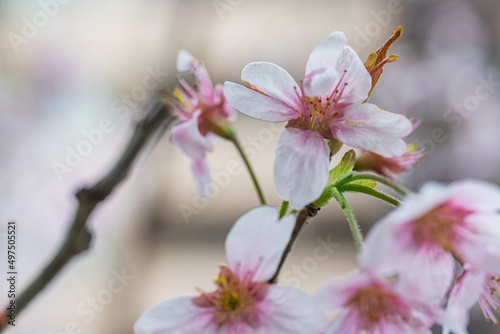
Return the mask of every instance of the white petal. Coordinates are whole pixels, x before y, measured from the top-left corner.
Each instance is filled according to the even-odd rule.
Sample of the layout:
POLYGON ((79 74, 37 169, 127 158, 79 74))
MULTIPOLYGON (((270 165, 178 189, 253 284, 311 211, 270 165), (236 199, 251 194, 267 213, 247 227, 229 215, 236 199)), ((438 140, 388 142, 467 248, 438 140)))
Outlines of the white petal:
POLYGON ((360 58, 350 47, 346 47, 343 52, 342 59, 338 62, 336 69, 339 75, 343 75, 338 89, 342 91, 340 101, 344 103, 348 102, 351 103, 361 103, 366 99, 371 88, 371 77, 360 58))
POLYGON ((500 189, 498 185, 483 181, 477 180, 463 180, 452 183, 449 187, 453 198, 453 202, 473 210, 483 211, 484 213, 489 212, 495 212, 500 210, 500 189))
POLYGON ((320 69, 310 74, 305 78, 303 83, 304 93, 308 96, 312 97, 316 96, 320 97, 325 96, 329 96, 335 88, 336 84, 339 79, 337 72, 333 69, 327 68, 323 68, 325 69, 320 69))
POLYGON ((260 206, 250 210, 241 216, 233 226, 227 236, 225 244, 226 258, 228 266, 238 277, 242 278, 249 272, 254 273, 252 281, 268 281, 274 274, 280 261, 285 248, 289 241, 295 224, 295 217, 291 215, 286 216, 278 221, 278 212, 276 208, 269 206, 260 206))
POLYGON ((315 71, 322 68, 335 68, 342 56, 345 45, 347 40, 343 32, 337 31, 331 34, 316 46, 313 50, 309 57, 306 67, 306 76, 315 71))
POLYGON ((311 334, 323 332, 327 325, 325 314, 317 306, 312 298, 296 288, 274 285, 270 285, 266 298, 262 301, 258 307, 262 318, 263 326, 269 330, 265 333, 278 333, 301 334, 306 333, 311 334))
POLYGON ((213 334, 217 333, 217 324, 212 315, 213 308, 201 308, 192 303, 192 297, 184 296, 165 301, 155 306, 144 313, 134 325, 134 332, 137 334, 183 334, 200 333, 213 334))
POLYGON ((284 102, 247 87, 234 83, 225 81, 224 86, 224 93, 228 101, 234 108, 247 115, 261 120, 273 122, 279 122, 288 121, 294 119, 299 115, 298 111, 284 102))
POLYGON ((274 166, 274 181, 278 193, 283 200, 289 201, 292 206, 298 210, 317 199, 321 194, 328 180, 329 158, 329 149, 320 134, 314 131, 286 128, 279 138, 274 166))
POLYGON ((332 135, 340 141, 350 146, 367 150, 386 157, 393 157, 402 155, 406 152, 407 146, 402 139, 412 132, 412 124, 406 117, 383 110, 372 104, 366 103, 360 105, 347 107, 344 112, 344 116, 332 123, 331 127, 332 135))
POLYGON ((292 108, 294 108, 299 104, 300 88, 287 71, 275 64, 267 62, 254 62, 245 66, 242 71, 241 80, 257 90, 258 91, 274 99, 282 102, 292 108))
POLYGON ((484 284, 486 275, 484 273, 471 271, 467 271, 456 284, 450 294, 447 307, 444 313, 437 320, 443 327, 443 333, 449 333, 450 331, 457 334, 468 334, 467 328, 469 321, 469 312, 473 305, 476 303, 483 284, 484 284))
POLYGON ((182 150, 188 156, 193 159, 200 159, 204 158, 207 151, 212 151, 213 147, 211 142, 208 137, 203 136, 200 132, 198 126, 198 118, 201 112, 202 111, 197 111, 190 120, 179 123, 171 128, 171 142, 182 150))
POLYGON ((198 63, 197 59, 192 56, 188 51, 184 50, 180 50, 177 57, 177 71, 182 72, 189 72, 193 71, 196 66, 197 62, 198 63))

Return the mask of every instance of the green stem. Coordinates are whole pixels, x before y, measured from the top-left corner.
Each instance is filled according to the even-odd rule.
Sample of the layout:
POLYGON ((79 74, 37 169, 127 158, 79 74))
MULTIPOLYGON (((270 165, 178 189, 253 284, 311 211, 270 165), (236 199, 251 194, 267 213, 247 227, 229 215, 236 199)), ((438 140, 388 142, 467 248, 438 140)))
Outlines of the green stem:
POLYGON ((354 184, 347 184, 341 188, 343 192, 350 192, 363 193, 377 198, 387 202, 392 205, 397 207, 401 204, 398 200, 392 197, 374 189, 360 185, 354 184))
POLYGON ((357 250, 361 250, 363 243, 363 238, 360 227, 356 220, 348 203, 345 198, 342 194, 337 188, 333 188, 333 195, 340 205, 343 210, 348 221, 349 225, 357 250))
POLYGON ((377 182, 381 183, 391 188, 402 195, 405 196, 412 192, 403 186, 398 185, 393 182, 387 178, 382 176, 370 173, 356 173, 349 176, 340 181, 336 186, 339 188, 342 188, 342 186, 355 180, 366 179, 373 180, 377 182))
POLYGON ((266 204, 264 197, 258 182, 254 173, 247 158, 238 141, 235 135, 234 135, 229 139, 232 141, 243 160, 251 177, 252 181, 254 185, 261 204, 264 205, 266 204))
POLYGON ((279 216, 280 219, 284 217, 287 211, 289 204, 289 202, 287 201, 283 201, 280 209, 279 216))

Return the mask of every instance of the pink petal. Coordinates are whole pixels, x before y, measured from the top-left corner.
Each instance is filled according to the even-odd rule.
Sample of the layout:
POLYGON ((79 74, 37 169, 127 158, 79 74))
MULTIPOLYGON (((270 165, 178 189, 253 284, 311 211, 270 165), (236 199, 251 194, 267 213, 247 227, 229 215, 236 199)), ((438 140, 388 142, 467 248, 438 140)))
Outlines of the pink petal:
POLYGON ((326 311, 332 311, 346 304, 358 290, 366 286, 371 283, 371 277, 367 274, 368 272, 363 270, 359 271, 355 270, 340 277, 337 277, 323 285, 315 294, 314 299, 320 308, 326 311))
POLYGON ((198 89, 201 94, 205 99, 209 100, 213 100, 213 86, 210 77, 206 68, 200 61, 191 55, 188 51, 184 50, 180 50, 178 54, 177 61, 177 70, 180 72, 190 72, 194 75, 197 82, 198 89))
POLYGON ((474 268, 486 271, 495 268, 500 268, 500 214, 471 214, 464 219, 469 226, 466 230, 461 231, 463 240, 460 245, 460 254, 464 261, 470 263, 474 268))
POLYGON ((345 36, 343 32, 337 31, 331 34, 316 46, 311 53, 308 60, 306 67, 306 77, 313 72, 319 69, 326 68, 336 68, 337 62, 342 56, 345 45, 347 41, 345 36))
POLYGON ((270 122, 279 122, 288 121, 294 119, 299 115, 298 111, 289 106, 282 101, 273 98, 260 92, 238 84, 226 81, 224 84, 224 94, 229 102, 234 108, 251 117, 270 122))
POLYGON ((449 253, 445 253, 441 248, 437 249, 426 249, 422 247, 415 252, 409 252, 400 254, 400 261, 398 264, 399 282, 399 288, 406 294, 428 303, 435 302, 444 296, 451 286, 454 276, 455 262, 453 258, 449 253))
POLYGON ((267 330, 261 333, 279 333, 300 334, 307 333, 309 334, 322 333, 326 327, 326 318, 324 313, 317 306, 312 298, 296 288, 274 285, 270 285, 267 296, 258 306, 262 319, 262 327, 267 330))
POLYGON ((336 70, 328 68, 321 68, 305 77, 303 84, 303 87, 305 94, 311 97, 318 96, 328 96, 332 93, 336 86, 336 84, 340 79, 338 75, 336 70))
POLYGON ((386 157, 392 157, 399 156, 405 153, 407 147, 405 143, 402 139, 412 131, 412 124, 406 117, 383 110, 372 104, 366 103, 358 106, 351 106, 346 108, 344 116, 340 119, 332 123, 331 127, 332 135, 340 141, 352 147, 365 149, 386 157))
POLYGON ((467 328, 469 321, 469 311, 475 303, 476 303, 486 276, 484 273, 475 271, 466 271, 460 278, 451 292, 445 312, 438 318, 438 323, 443 324, 443 333, 468 334, 467 328))
POLYGON ((497 212, 500 208, 500 189, 497 185, 483 181, 475 180, 460 180, 449 185, 449 189, 454 202, 466 208, 485 212, 497 212))
POLYGON ((217 324, 214 320, 212 314, 213 310, 210 308, 201 308, 195 305, 192 301, 192 297, 184 296, 171 299, 160 303, 144 313, 134 325, 134 332, 137 334, 173 334, 200 333, 213 334, 218 333, 217 328, 217 324))
POLYGON ((226 255, 226 259, 228 266, 239 278, 243 278, 249 273, 254 274, 252 281, 258 282, 269 280, 274 274, 280 261, 285 248, 289 241, 295 222, 295 217, 291 215, 286 216, 278 221, 278 212, 276 208, 269 206, 260 206, 250 210, 241 216, 232 227, 226 239, 225 245, 226 255))
POLYGON ((199 159, 193 161, 192 166, 192 172, 194 176, 197 187, 198 192, 201 196, 205 198, 209 197, 210 189, 211 184, 212 186, 212 181, 209 164, 205 159, 199 159))
POLYGON ((274 166, 274 179, 276 188, 278 193, 283 200, 288 201, 296 209, 300 209, 317 199, 321 194, 328 180, 329 168, 329 149, 321 135, 314 131, 286 128, 279 138, 274 166))
POLYGON ((190 120, 179 123, 171 128, 171 142, 182 150, 188 156, 193 159, 201 159, 205 157, 206 152, 214 150, 211 141, 200 133, 198 126, 198 118, 201 112, 202 111, 197 111, 190 120))
POLYGON ((348 309, 344 309, 335 318, 325 333, 326 334, 360 334, 360 320, 355 313, 348 309))
POLYGON ((291 108, 295 108, 299 103, 299 97, 301 94, 300 88, 287 71, 275 64, 267 62, 254 62, 245 66, 242 71, 241 80, 252 88, 276 100, 284 103, 291 108))
POLYGON ((222 108, 224 112, 226 120, 231 123, 235 122, 237 118, 238 113, 231 105, 227 100, 225 97, 224 93, 224 89, 223 85, 219 84, 215 84, 215 98, 217 99, 215 103, 216 105, 220 103, 221 100, 222 102, 222 108))

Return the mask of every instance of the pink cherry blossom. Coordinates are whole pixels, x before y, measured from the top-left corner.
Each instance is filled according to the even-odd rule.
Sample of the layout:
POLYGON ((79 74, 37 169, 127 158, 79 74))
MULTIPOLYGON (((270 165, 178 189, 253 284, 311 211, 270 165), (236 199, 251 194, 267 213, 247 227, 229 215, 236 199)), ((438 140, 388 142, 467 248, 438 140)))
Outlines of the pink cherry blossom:
POLYGON ((183 78, 179 78, 179 82, 182 88, 177 88, 173 93, 176 99, 174 106, 174 113, 183 121, 171 128, 171 142, 176 145, 188 156, 192 159, 192 171, 194 175, 199 193, 207 198, 211 179, 210 170, 205 157, 207 152, 213 151, 213 139, 216 135, 226 138, 232 134, 230 123, 236 119, 236 113, 224 96, 222 85, 213 86, 205 66, 192 56, 186 50, 181 50, 178 55, 177 62, 177 71, 182 72, 192 72, 196 81, 197 89, 192 88, 183 78))
POLYGON ((469 320, 469 310, 478 302, 487 321, 493 321, 496 326, 499 322, 494 312, 500 310, 500 299, 496 292, 500 290, 500 279, 498 273, 500 269, 496 269, 497 273, 485 273, 475 269, 468 264, 464 264, 464 271, 458 278, 453 288, 450 293, 445 312, 438 321, 443 325, 443 334, 455 333, 458 334, 468 334, 467 327, 469 320))
POLYGON ((493 268, 500 268, 500 216, 498 212, 500 208, 500 189, 495 185, 480 181, 466 180, 453 183, 447 186, 434 183, 425 184, 419 193, 407 197, 401 206, 377 223, 369 233, 360 256, 360 265, 368 265, 387 275, 397 274, 406 291, 420 296, 430 302, 440 300, 449 290, 454 279, 456 261, 462 265, 466 264, 478 272, 487 273, 494 272, 493 268))
POLYGON ((332 311, 340 308, 340 312, 336 317, 326 332, 328 334, 357 334, 366 332, 371 334, 430 333, 429 329, 434 322, 434 315, 429 307, 417 300, 399 291, 396 283, 376 277, 370 270, 361 269, 361 271, 333 281, 324 286, 317 294, 316 299, 321 307, 327 310, 332 311))
POLYGON ((424 153, 422 150, 418 150, 415 145, 409 145, 407 150, 402 156, 388 158, 369 151, 363 151, 357 160, 355 165, 354 170, 359 171, 371 171, 387 177, 390 179, 394 179, 394 175, 401 173, 412 168, 422 160, 424 153))
POLYGON ((227 236, 225 245, 227 266, 222 266, 219 276, 216 281, 216 290, 196 296, 184 296, 168 300, 155 306, 144 314, 136 323, 134 329, 137 334, 155 333, 153 334, 170 333, 182 334, 201 333, 205 334, 218 333, 238 334, 249 333, 265 334, 278 333, 320 333, 326 326, 326 319, 321 309, 316 306, 312 298, 295 288, 266 283, 274 274, 294 228, 295 218, 292 214, 279 220, 277 209, 269 206, 260 206, 249 211, 239 218, 227 236))
POLYGON ((328 178, 329 150, 323 139, 335 140, 357 148, 368 150, 387 157, 401 156, 406 150, 406 144, 400 139, 411 133, 412 123, 403 116, 385 111, 370 103, 364 103, 371 88, 371 77, 363 63, 352 49, 346 46, 346 38, 342 32, 334 32, 314 48, 306 65, 305 79, 298 85, 287 71, 274 64, 266 62, 253 62, 243 68, 241 79, 247 86, 225 81, 224 92, 229 102, 238 110, 252 117, 271 122, 279 122, 288 121, 287 127, 279 139, 274 169, 275 185, 280 196, 298 209, 315 200, 322 192, 328 178), (307 187, 303 187, 304 183, 308 183, 307 187))

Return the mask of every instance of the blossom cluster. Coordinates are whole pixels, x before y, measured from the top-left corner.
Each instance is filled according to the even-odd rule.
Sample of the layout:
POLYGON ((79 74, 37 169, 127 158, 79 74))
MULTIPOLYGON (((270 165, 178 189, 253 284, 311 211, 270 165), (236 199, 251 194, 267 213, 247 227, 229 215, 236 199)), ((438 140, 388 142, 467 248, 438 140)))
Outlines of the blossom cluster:
POLYGON ((462 180, 450 184, 426 183, 415 193, 408 192, 393 182, 396 174, 414 166, 423 156, 423 152, 403 141, 416 126, 407 117, 381 109, 368 99, 386 64, 396 60, 396 56, 387 56, 388 47, 401 35, 401 28, 396 28, 391 38, 364 63, 346 43, 345 34, 335 31, 315 47, 307 62, 304 79, 298 83, 280 66, 266 62, 254 62, 244 67, 241 76, 244 85, 231 82, 213 87, 205 67, 185 50, 178 55, 178 71, 193 73, 198 86, 193 88, 183 78, 179 79, 181 87, 173 92, 175 110, 182 122, 172 128, 172 142, 193 160, 193 172, 202 196, 210 183, 210 173, 204 155, 213 149, 212 142, 215 135, 237 143, 232 125, 237 110, 251 117, 270 122, 287 122, 278 142, 274 167, 275 188, 283 201, 280 209, 264 203, 249 210, 238 219, 227 236, 225 244, 226 262, 215 281, 215 290, 195 296, 183 296, 168 300, 148 310, 137 322, 134 329, 137 334, 156 333, 353 333, 429 333, 434 324, 440 325, 444 333, 468 333, 469 310, 478 302, 486 319, 498 323, 494 312, 500 310, 500 297, 496 293, 500 288, 500 188, 496 185, 476 180, 462 180), (276 277, 302 225, 332 199, 337 200, 345 212, 358 248, 356 271, 326 283, 311 297, 298 289, 277 284, 276 277), (359 192, 384 200, 397 207, 371 227, 364 240, 342 192, 359 192), (361 151, 359 158, 352 150, 347 152, 337 166, 330 168, 331 160, 343 144, 361 151), (380 183, 393 188, 402 198, 389 196, 375 188, 380 183))

